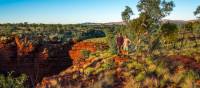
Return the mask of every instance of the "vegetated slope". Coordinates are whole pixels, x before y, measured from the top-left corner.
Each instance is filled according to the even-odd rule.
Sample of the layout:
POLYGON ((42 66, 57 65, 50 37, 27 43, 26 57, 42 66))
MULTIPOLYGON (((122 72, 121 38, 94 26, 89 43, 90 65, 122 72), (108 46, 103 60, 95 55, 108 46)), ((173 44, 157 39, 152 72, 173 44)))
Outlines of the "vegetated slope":
POLYGON ((198 63, 198 62, 194 60, 195 59, 187 56, 183 56, 173 55, 174 56, 170 56, 163 58, 168 61, 170 62, 168 63, 174 63, 175 64, 179 63, 183 64, 185 68, 190 69, 196 70, 196 71, 200 72, 200 63, 198 63))
POLYGON ((71 60, 68 52, 71 48, 71 45, 77 41, 82 41, 80 40, 87 39, 97 37, 104 37, 105 35, 103 31, 101 30, 108 28, 112 27, 113 26, 109 26, 93 25, 94 26, 89 25, 73 24, 75 25, 68 24, 70 25, 56 24, 28 24, 26 21, 25 23, 9 24, 0 24, 0 74, 4 74, 5 77, 7 77, 8 72, 15 71, 13 75, 17 76, 20 74, 24 73, 29 76, 29 81, 32 86, 30 87, 34 87, 34 85, 41 81, 42 78, 47 76, 51 76, 57 74, 61 71, 67 68, 72 64, 72 60, 71 60))
MULTIPOLYGON (((169 56, 152 58, 145 55, 139 55, 133 54, 125 57, 112 54, 107 48, 99 49, 97 45, 100 43, 101 45, 106 46, 106 43, 102 43, 103 38, 100 39, 92 39, 88 42, 88 40, 78 43, 74 45, 70 54, 74 61, 72 66, 59 74, 49 77, 45 77, 40 84, 37 85, 37 88, 55 87, 57 88, 61 87, 68 88, 68 87, 75 88, 124 88, 147 87, 153 88, 158 87, 190 87, 194 86, 199 87, 199 80, 198 76, 199 74, 190 69, 197 69, 194 67, 189 67, 188 65, 192 66, 194 61, 187 57, 183 56, 169 56), (84 57, 84 54, 80 54, 82 50, 90 50, 90 47, 96 51, 91 51, 89 57, 84 57), (84 48, 84 45, 87 45, 89 43, 92 44, 84 48), (183 61, 180 58, 185 58, 183 61), (187 63, 183 62, 184 61, 188 61, 187 63), (192 81, 192 86, 190 85, 192 81), (78 56, 79 58, 75 57, 78 56)), ((198 63, 195 64, 199 65, 198 63)))

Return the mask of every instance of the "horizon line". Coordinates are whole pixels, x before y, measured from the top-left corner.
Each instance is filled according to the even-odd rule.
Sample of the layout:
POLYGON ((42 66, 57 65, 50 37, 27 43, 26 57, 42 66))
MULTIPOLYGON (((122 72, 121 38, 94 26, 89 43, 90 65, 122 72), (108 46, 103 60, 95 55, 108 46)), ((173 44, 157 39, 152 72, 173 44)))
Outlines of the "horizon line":
MULTIPOLYGON (((102 22, 86 22, 88 21, 82 22, 78 22, 72 23, 74 22, 70 23, 66 23, 52 22, 32 22, 25 21, 21 22, 0 22, 0 24, 16 24, 28 22, 26 23, 31 24, 80 24, 89 23, 93 24, 91 23, 100 24, 113 23, 119 23, 124 21, 116 21, 102 22)), ((198 18, 194 18, 196 19, 190 19, 186 20, 182 19, 184 20, 178 19, 163 19, 161 20, 166 20, 179 21, 191 21, 198 20, 198 18)), ((131 20, 133 20, 132 18, 131 20)))

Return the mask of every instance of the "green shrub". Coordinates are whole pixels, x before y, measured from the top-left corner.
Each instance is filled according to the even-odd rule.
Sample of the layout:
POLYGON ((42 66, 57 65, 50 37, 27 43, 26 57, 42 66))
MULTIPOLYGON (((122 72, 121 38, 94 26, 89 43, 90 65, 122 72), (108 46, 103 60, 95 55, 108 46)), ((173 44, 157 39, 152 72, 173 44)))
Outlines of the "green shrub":
POLYGON ((92 74, 93 71, 94 73, 95 69, 91 67, 89 67, 84 70, 85 75, 87 75, 88 76, 92 74))
POLYGON ((26 88, 25 83, 27 79, 27 76, 24 74, 23 74, 18 77, 14 77, 12 76, 12 72, 7 74, 9 75, 8 76, 0 75, 0 88, 26 88))
POLYGON ((95 74, 98 74, 104 71, 104 68, 99 67, 101 68, 96 69, 95 74))
POLYGON ((130 70, 134 68, 137 69, 143 69, 144 68, 142 64, 135 61, 131 61, 133 62, 127 64, 128 69, 130 70))
POLYGON ((109 59, 105 60, 106 61, 102 64, 102 68, 106 69, 108 69, 106 70, 111 69, 115 67, 115 63, 112 59, 109 59))
POLYGON ((164 75, 164 74, 169 72, 169 69, 165 66, 165 62, 161 62, 163 61, 159 62, 159 65, 158 63, 156 70, 155 68, 156 73, 158 76, 159 77, 163 75, 164 75))
POLYGON ((139 73, 138 73, 135 78, 136 81, 143 81, 144 80, 146 75, 144 71, 143 71, 139 73))
POLYGON ((81 50, 81 54, 82 54, 84 58, 89 58, 91 52, 87 50, 81 50))
POLYGON ((184 79, 180 86, 183 88, 196 88, 195 81, 195 79, 196 81, 199 77, 198 73, 195 72, 191 70, 187 72, 186 73, 184 79))
POLYGON ((114 41, 116 41, 115 38, 115 31, 111 29, 108 29, 104 30, 104 31, 106 35, 106 40, 107 40, 110 52, 112 52, 112 54, 116 54, 117 52, 116 42, 114 41))
POLYGON ((149 57, 145 59, 145 62, 149 65, 153 64, 153 59, 150 57, 149 57))

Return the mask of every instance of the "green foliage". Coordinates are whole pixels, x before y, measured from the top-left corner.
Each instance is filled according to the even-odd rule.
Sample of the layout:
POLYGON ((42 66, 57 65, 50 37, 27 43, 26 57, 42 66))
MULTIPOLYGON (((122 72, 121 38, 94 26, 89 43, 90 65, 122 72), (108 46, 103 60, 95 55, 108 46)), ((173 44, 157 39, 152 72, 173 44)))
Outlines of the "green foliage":
POLYGON ((157 21, 162 18, 170 14, 170 13, 173 9, 174 5, 175 6, 173 2, 174 1, 166 2, 166 0, 140 0, 137 6, 137 7, 140 12, 144 12, 145 13, 154 20, 157 21))
MULTIPOLYGON (((160 20, 164 17, 165 17, 170 14, 170 13, 173 9, 174 5, 173 1, 170 1, 168 2, 164 0, 140 0, 137 6, 138 10, 140 13, 138 18, 133 20, 132 22, 131 20, 127 26, 129 29, 133 29, 132 30, 136 36, 135 42, 136 46, 138 46, 142 44, 143 41, 148 47, 148 53, 150 53, 157 48, 159 47, 156 47, 160 45, 160 38, 159 38, 161 34, 159 32, 160 20)), ((172 28, 175 26, 173 25, 169 25, 171 26, 166 26, 172 28)), ((175 28, 171 30, 174 30, 178 28, 175 28)), ((164 30, 163 30, 163 31, 167 32, 164 30)), ((171 31, 170 32, 171 34, 171 31)))
POLYGON ((199 78, 199 75, 195 72, 191 70, 189 71, 185 74, 184 80, 181 84, 181 87, 184 88, 196 88, 195 81, 195 80, 199 78))
POLYGON ((96 69, 95 74, 99 74, 104 71, 104 68, 100 67, 101 68, 96 69))
POLYGON ((176 24, 170 23, 164 23, 163 25, 162 23, 161 29, 160 27, 162 35, 165 37, 173 36, 176 35, 177 31, 178 33, 178 28, 176 24))
POLYGON ((200 17, 200 7, 199 5, 195 11, 194 10, 194 15, 198 17, 199 19, 200 17))
POLYGON ((81 54, 82 54, 84 58, 89 58, 91 52, 87 50, 81 50, 81 54))
POLYGON ((188 31, 193 31, 193 23, 192 22, 188 22, 188 23, 184 25, 185 30, 188 31))
POLYGON ((115 62, 111 59, 106 59, 102 65, 101 67, 107 70, 111 69, 115 67, 115 62))
POLYGON ((138 61, 131 61, 131 63, 127 63, 128 70, 129 69, 134 69, 132 68, 137 69, 143 69, 144 68, 142 64, 137 62, 138 61))
POLYGON ((143 71, 139 73, 138 73, 136 77, 135 78, 136 81, 143 81, 145 79, 146 75, 144 71, 143 71))
POLYGON ((8 36, 11 36, 12 32, 14 32, 17 28, 13 26, 9 26, 1 33, 3 33, 8 36))
POLYGON ((170 23, 169 22, 162 24, 162 25, 160 29, 160 35, 162 38, 163 45, 165 43, 170 44, 168 43, 173 43, 174 46, 173 46, 175 49, 175 44, 176 40, 178 37, 177 32, 178 34, 178 28, 176 24, 170 23))
POLYGON ((156 69, 156 73, 158 76, 158 77, 163 75, 164 74, 168 72, 168 70, 169 69, 165 68, 165 63, 163 62, 159 62, 156 69))
POLYGON ((104 31, 106 35, 106 40, 108 41, 109 49, 111 53, 116 54, 117 52, 116 39, 115 29, 114 28, 112 29, 108 29, 104 30, 104 31))
POLYGON ((145 62, 149 65, 153 64, 153 58, 151 57, 149 57, 145 59, 145 62))
POLYGON ((91 67, 87 67, 84 71, 84 75, 85 74, 88 76, 92 74, 95 70, 95 69, 91 67))
POLYGON ((12 72, 7 74, 9 75, 8 76, 0 75, 0 87, 3 88, 26 88, 25 83, 27 79, 27 76, 24 74, 22 74, 22 75, 18 77, 14 77, 12 76, 12 72))
MULTIPOLYGON (((8 37, 12 37, 16 35, 17 35, 21 38, 25 37, 23 36, 28 36, 30 40, 34 42, 34 44, 43 45, 48 43, 49 42, 55 43, 66 44, 70 43, 72 39, 73 40, 78 41, 91 38, 104 37, 106 36, 102 30, 108 28, 113 27, 113 25, 96 25, 78 24, 70 24, 66 25, 62 24, 33 24, 23 23, 11 24, 7 23, 9 24, 0 24, 0 37, 4 37, 0 40, 6 40, 10 38, 8 37)), ((117 24, 116 26, 118 26, 117 24)))
POLYGON ((133 15, 133 13, 132 9, 128 6, 126 6, 126 9, 121 13, 122 19, 123 21, 128 22, 130 19, 131 15, 133 15))

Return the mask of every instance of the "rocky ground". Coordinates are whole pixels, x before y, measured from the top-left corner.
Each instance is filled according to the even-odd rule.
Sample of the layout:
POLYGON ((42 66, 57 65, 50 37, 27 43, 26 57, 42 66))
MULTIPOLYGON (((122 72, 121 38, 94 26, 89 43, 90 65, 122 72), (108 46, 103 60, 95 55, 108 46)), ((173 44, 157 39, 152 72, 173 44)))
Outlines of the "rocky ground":
POLYGON ((199 79, 194 77, 193 76, 198 76, 200 64, 196 62, 193 58, 186 56, 181 56, 175 55, 165 56, 154 58, 150 58, 143 55, 139 56, 135 55, 123 56, 119 56, 111 54, 106 48, 106 44, 100 42, 92 41, 94 42, 88 41, 82 41, 72 46, 72 50, 69 51, 69 55, 70 55, 73 61, 73 65, 66 69, 61 72, 60 74, 49 77, 43 78, 42 82, 37 84, 37 88, 94 88, 127 88, 142 87, 146 88, 165 87, 181 87, 185 86, 189 88, 191 84, 184 80, 189 80, 190 82, 194 82, 195 86, 199 86, 199 79), (87 50, 91 52, 90 57, 86 58, 81 54, 82 50, 87 50), (195 70, 198 74, 192 72, 191 69, 195 70), (188 74, 190 75, 192 74, 192 77, 188 78, 188 74), (183 77, 180 75, 184 75, 183 77))
MULTIPOLYGON (((30 87, 45 88, 112 88, 127 88, 142 87, 146 88, 165 87, 183 87, 190 88, 192 83, 198 88, 200 83, 198 76, 200 71, 200 63, 190 56, 184 55, 171 55, 169 54, 161 56, 157 56, 153 59, 145 54, 140 54, 132 53, 128 56, 122 55, 119 56, 111 53, 108 48, 107 44, 103 38, 91 39, 78 42, 72 45, 67 45, 53 44, 49 43, 48 45, 42 46, 37 46, 31 45, 31 47, 35 49, 32 51, 21 45, 23 41, 12 41, 8 43, 0 43, 0 55, 1 61, 0 68, 0 72, 6 74, 7 72, 14 71, 16 75, 24 73, 29 76, 29 81, 30 87), (48 48, 48 51, 43 52, 45 48, 48 48), (29 55, 22 54, 24 53, 29 55), (28 52, 24 51, 28 50, 28 52)), ((195 57, 199 55, 196 51, 195 57)), ((29 45, 27 48, 30 48, 29 45)))

